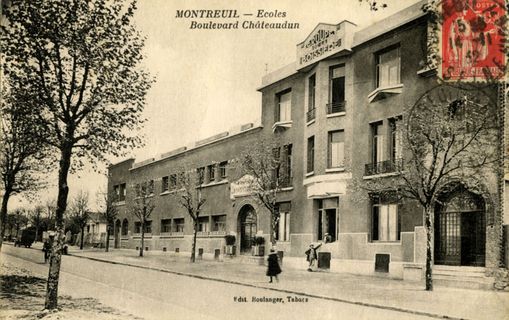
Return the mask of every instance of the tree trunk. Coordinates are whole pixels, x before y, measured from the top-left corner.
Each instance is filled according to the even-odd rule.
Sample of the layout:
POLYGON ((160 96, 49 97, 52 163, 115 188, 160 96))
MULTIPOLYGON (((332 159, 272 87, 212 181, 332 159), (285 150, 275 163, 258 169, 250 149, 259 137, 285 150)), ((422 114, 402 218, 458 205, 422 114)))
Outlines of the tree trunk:
POLYGON ((140 257, 143 257, 143 247, 145 244, 145 229, 143 225, 141 227, 141 242, 140 253, 140 257))
POLYGON ((58 192, 56 214, 56 233, 55 237, 56 241, 53 242, 51 253, 45 303, 45 308, 50 310, 58 308, 58 287, 61 262, 61 251, 63 240, 64 219, 63 218, 67 205, 67 201, 69 189, 67 182, 68 172, 69 172, 72 152, 72 143, 66 143, 61 149, 61 157, 59 163, 59 169, 58 192))
POLYGON ((141 244, 139 256, 142 257, 143 257, 144 251, 144 237, 145 229, 145 225, 146 224, 142 223, 141 228, 141 244))
POLYGON ((81 235, 80 246, 80 250, 83 250, 84 234, 84 227, 81 227, 81 235))
POLYGON ((426 291, 433 291, 432 266, 433 268, 433 253, 434 243, 433 241, 434 237, 433 220, 434 212, 433 205, 430 205, 425 208, 425 225, 427 237, 426 248, 426 260, 425 279, 426 291))
POLYGON ((5 192, 2 198, 2 202, 0 212, 0 251, 1 251, 3 240, 5 234, 7 215, 7 207, 11 192, 10 190, 5 190, 5 192))
POLYGON ((193 223, 194 227, 193 234, 193 240, 192 245, 191 256, 190 260, 193 264, 195 261, 196 245, 197 233, 198 225, 198 221, 196 218, 193 223))
POLYGON ((274 245, 275 247, 277 240, 276 242, 277 226, 279 218, 279 212, 275 211, 277 210, 272 210, 271 215, 271 224, 270 241, 273 247, 274 245))
POLYGON ((39 227, 37 224, 35 232, 35 242, 39 241, 38 240, 39 227))
POLYGON ((108 252, 109 250, 109 244, 110 230, 108 226, 107 225, 106 237, 105 252, 108 252))

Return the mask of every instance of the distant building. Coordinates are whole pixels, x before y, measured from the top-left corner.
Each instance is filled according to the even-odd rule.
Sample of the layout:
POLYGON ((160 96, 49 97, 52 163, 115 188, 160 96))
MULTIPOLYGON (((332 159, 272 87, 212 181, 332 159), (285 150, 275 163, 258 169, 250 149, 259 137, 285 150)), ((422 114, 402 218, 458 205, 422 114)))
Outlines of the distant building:
MULTIPOLYGON (((174 197, 177 174, 174 168, 185 166, 206 170, 202 196, 207 199, 199 225, 197 248, 210 255, 217 249, 224 253, 224 234, 233 233, 237 236, 237 255, 250 254, 254 235, 260 233, 269 239, 270 223, 268 211, 238 186, 231 163, 245 146, 256 143, 260 137, 278 134, 288 159, 291 183, 279 193, 280 220, 277 230, 277 249, 284 251, 286 264, 298 264, 305 260, 304 252, 309 243, 322 240, 327 232, 331 242, 323 245, 321 250, 331 252, 331 270, 367 274, 384 271, 394 278, 420 279, 425 261, 426 238, 422 210, 416 203, 375 196, 368 200, 354 201, 355 194, 347 188, 353 177, 369 178, 395 175, 403 169, 405 150, 401 150, 398 133, 404 108, 437 82, 433 70, 422 70, 422 62, 426 60, 427 20, 418 3, 360 31, 355 24, 346 20, 334 25, 320 23, 302 43, 297 44, 297 62, 265 76, 259 89, 262 94, 262 117, 260 126, 245 125, 235 131, 223 133, 142 162, 129 159, 109 167, 109 189, 115 193, 120 214, 115 224, 114 247, 134 248, 140 245, 139 224, 128 211, 134 195, 133 185, 145 181, 152 181, 156 206, 146 231, 146 246, 151 250, 190 252, 193 223, 174 197)), ((440 210, 436 211, 435 264, 486 268, 491 271, 502 263, 502 199, 500 189, 503 181, 498 172, 490 172, 483 181, 489 200, 458 185, 442 198, 454 211, 440 210)))

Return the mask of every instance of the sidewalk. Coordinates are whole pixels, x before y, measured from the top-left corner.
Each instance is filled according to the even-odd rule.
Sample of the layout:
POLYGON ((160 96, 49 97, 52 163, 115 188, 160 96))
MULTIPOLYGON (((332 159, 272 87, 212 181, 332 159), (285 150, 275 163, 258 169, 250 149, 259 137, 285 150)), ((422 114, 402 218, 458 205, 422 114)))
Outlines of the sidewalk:
POLYGON ((189 257, 182 254, 146 252, 143 258, 138 257, 138 251, 126 249, 112 249, 107 253, 102 249, 86 249, 82 251, 74 247, 70 247, 69 253, 74 256, 166 272, 205 279, 279 291, 283 293, 304 295, 311 297, 332 300, 407 312, 441 318, 472 319, 509 319, 509 293, 503 292, 436 287, 433 292, 425 292, 424 283, 354 275, 323 272, 308 272, 304 270, 286 269, 283 262, 282 272, 279 283, 268 284, 268 279, 265 275, 265 266, 201 260, 193 264, 189 263, 189 257))

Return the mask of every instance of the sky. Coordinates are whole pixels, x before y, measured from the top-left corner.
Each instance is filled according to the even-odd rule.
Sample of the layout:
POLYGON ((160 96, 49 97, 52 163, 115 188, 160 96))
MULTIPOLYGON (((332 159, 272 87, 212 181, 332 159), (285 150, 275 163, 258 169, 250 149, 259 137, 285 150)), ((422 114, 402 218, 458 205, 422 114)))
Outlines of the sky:
MULTIPOLYGON (((140 133, 145 139, 145 146, 129 152, 130 156, 136 158, 137 162, 191 143, 242 124, 259 121, 261 109, 261 95, 257 90, 264 75, 294 62, 296 58, 296 44, 304 40, 319 22, 335 24, 345 20, 356 23, 360 29, 417 2, 416 0, 386 0, 387 8, 372 12, 367 4, 356 0, 311 0, 307 1, 285 0, 240 0, 236 1, 216 0, 139 0, 135 20, 137 26, 141 33, 146 36, 144 67, 157 79, 148 94, 144 114, 148 121, 140 133), (241 22, 247 20, 273 22, 290 22, 299 24, 299 29, 266 29, 206 30, 190 29, 191 21, 203 23, 236 21, 229 19, 205 19, 177 18, 177 10, 217 10, 237 10, 241 22), (268 15, 286 15, 278 18, 257 18, 260 9, 268 15)), ((92 210, 97 206, 96 195, 100 189, 105 190, 107 181, 105 174, 107 164, 98 164, 99 172, 92 171, 89 166, 80 172, 69 176, 70 200, 81 190, 88 191, 92 210)), ((57 171, 47 175, 48 186, 30 201, 18 196, 12 199, 8 208, 29 207, 57 197, 56 181, 57 171)), ((120 162, 124 158, 110 158, 112 163, 120 162)))

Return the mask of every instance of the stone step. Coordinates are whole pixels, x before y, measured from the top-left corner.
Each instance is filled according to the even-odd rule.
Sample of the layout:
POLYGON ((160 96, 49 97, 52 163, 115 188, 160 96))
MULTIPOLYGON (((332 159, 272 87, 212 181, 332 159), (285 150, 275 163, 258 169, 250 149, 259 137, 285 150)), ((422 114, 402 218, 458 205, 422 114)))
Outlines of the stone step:
POLYGON ((485 268, 479 267, 468 267, 448 266, 444 266, 436 266, 433 270, 433 277, 435 285, 450 287, 473 289, 489 290, 493 288, 494 278, 485 276, 485 268))
POLYGON ((439 276, 434 276, 433 283, 438 286, 450 287, 455 288, 473 289, 480 290, 492 290, 494 283, 494 278, 478 279, 451 278, 443 278, 439 276))
POLYGON ((484 272, 476 272, 460 271, 440 270, 433 270, 433 274, 435 275, 439 275, 443 277, 450 277, 469 278, 473 278, 471 279, 480 278, 485 278, 485 276, 484 272))
POLYGON ((486 268, 482 267, 460 266, 458 266, 440 265, 436 265, 432 268, 437 271, 454 271, 467 272, 484 273, 486 268))

